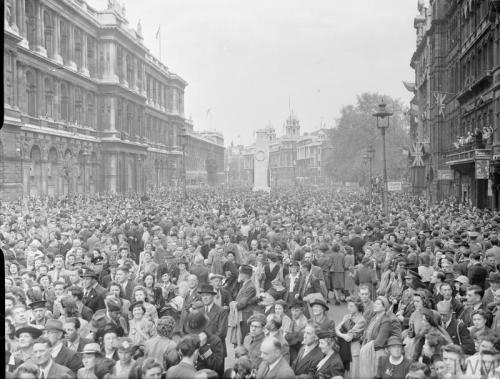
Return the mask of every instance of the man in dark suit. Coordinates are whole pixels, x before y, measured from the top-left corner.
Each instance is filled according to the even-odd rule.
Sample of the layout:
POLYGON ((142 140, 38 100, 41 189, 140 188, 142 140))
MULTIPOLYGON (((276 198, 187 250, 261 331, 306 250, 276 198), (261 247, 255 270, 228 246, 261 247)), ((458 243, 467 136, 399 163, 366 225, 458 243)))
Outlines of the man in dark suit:
POLYGON ((82 274, 84 291, 83 296, 83 304, 91 309, 95 313, 97 310, 105 308, 105 304, 104 299, 106 294, 106 290, 101 286, 99 284, 97 280, 99 275, 92 270, 86 269, 84 273, 82 274))
POLYGON ((79 319, 75 317, 65 318, 63 325, 63 328, 66 334, 65 339, 65 345, 71 350, 75 352, 81 352, 86 344, 91 343, 92 340, 84 338, 80 336, 80 327, 81 325, 79 319))
POLYGON ((448 333, 452 340, 454 344, 462 346, 463 350, 465 354, 470 355, 474 354, 475 350, 475 344, 473 339, 470 335, 469 331, 466 325, 460 320, 455 318, 452 308, 449 302, 444 301, 440 301, 436 306, 437 310, 441 317, 442 326, 448 333))
POLYGON ((462 312, 458 316, 457 318, 462 320, 467 327, 473 326, 472 318, 475 311, 480 310, 484 310, 484 306, 482 300, 484 294, 484 290, 478 285, 472 285, 467 288, 466 297, 466 305, 462 312))
POLYGON ((196 334, 200 339, 200 344, 198 358, 196 363, 196 367, 198 370, 209 369, 216 371, 220 375, 222 375, 224 371, 224 344, 219 337, 208 332, 207 329, 209 320, 206 314, 202 312, 196 312, 188 315, 186 319, 185 329, 188 334, 196 334))
POLYGON ((478 285, 484 289, 486 280, 488 273, 487 269, 482 265, 481 260, 481 255, 478 253, 472 253, 470 256, 470 265, 467 270, 467 276, 469 280, 470 285, 478 285))
POLYGON ((103 275, 101 273, 101 278, 100 282, 105 289, 108 289, 110 283, 116 281, 116 274, 118 265, 119 264, 115 261, 109 263, 109 267, 110 271, 109 274, 103 275))
POLYGON ((55 319, 47 320, 44 330, 44 336, 50 341, 52 349, 50 350, 55 363, 67 367, 76 374, 77 370, 82 367, 82 361, 80 356, 74 351, 65 346, 63 337, 65 333, 62 322, 55 319))
POLYGON ((52 345, 49 339, 44 337, 41 337, 35 341, 33 348, 33 359, 38 369, 38 373, 37 377, 41 379, 50 379, 54 378, 69 379, 73 379, 77 376, 69 368, 57 363, 52 359, 51 352, 52 345))
POLYGON ((180 325, 184 325, 184 321, 185 321, 190 309, 192 304, 196 302, 201 302, 201 297, 198 291, 198 278, 194 274, 189 275, 187 280, 188 284, 188 289, 184 297, 183 307, 181 311, 180 321, 180 325))
POLYGON ((323 354, 318 344, 318 337, 315 330, 314 326, 309 324, 304 328, 303 339, 303 345, 299 351, 298 355, 291 367, 294 372, 296 376, 303 375, 303 374, 307 375, 315 371, 316 367, 323 357, 323 354))
POLYGON ((195 360, 199 350, 200 340, 198 336, 188 334, 182 338, 179 342, 177 346, 177 350, 179 351, 181 357, 181 361, 176 365, 169 368, 166 373, 166 379, 189 378, 196 376, 195 360))
POLYGON ((258 301, 258 298, 256 298, 256 289, 254 284, 251 279, 253 271, 251 266, 244 265, 239 267, 239 276, 238 281, 242 281, 242 286, 238 292, 235 300, 236 302, 236 309, 242 312, 242 320, 240 324, 241 333, 243 340, 249 331, 249 327, 247 324, 248 319, 249 319, 253 312, 254 306, 258 301))
POLYGON ((228 325, 228 312, 214 303, 214 297, 216 293, 212 285, 206 284, 200 286, 198 292, 204 305, 205 314, 207 315, 209 319, 208 324, 206 329, 208 333, 216 335, 224 342, 226 338, 228 325))
POLYGON ((307 262, 302 262, 300 269, 302 276, 302 280, 300 281, 298 293, 294 296, 302 300, 307 300, 307 296, 314 293, 321 293, 321 289, 319 279, 315 278, 311 271, 311 263, 307 262))
POLYGON ((297 261, 291 261, 289 268, 289 274, 285 278, 285 287, 286 291, 285 296, 285 300, 290 307, 295 300, 295 296, 299 291, 300 282, 302 278, 301 277, 299 269, 301 267, 297 261))
POLYGON ((290 366, 283 357, 281 352, 282 346, 281 342, 275 337, 266 337, 262 343, 260 349, 261 351, 262 361, 257 371, 256 379, 284 379, 293 378, 295 375, 290 366))
POLYGON ((127 300, 131 302, 136 301, 132 297, 133 291, 137 284, 137 283, 129 278, 130 269, 127 265, 123 265, 118 267, 116 271, 116 281, 120 284, 122 292, 122 297, 127 300))

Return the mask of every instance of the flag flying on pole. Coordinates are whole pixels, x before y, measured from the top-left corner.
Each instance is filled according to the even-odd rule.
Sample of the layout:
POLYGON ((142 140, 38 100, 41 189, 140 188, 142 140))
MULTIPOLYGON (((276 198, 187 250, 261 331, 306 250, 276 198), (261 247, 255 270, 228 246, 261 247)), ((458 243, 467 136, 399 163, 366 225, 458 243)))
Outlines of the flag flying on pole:
POLYGON ((160 31, 161 25, 159 25, 158 28, 157 33, 156 31, 155 39, 159 39, 160 37, 160 31))

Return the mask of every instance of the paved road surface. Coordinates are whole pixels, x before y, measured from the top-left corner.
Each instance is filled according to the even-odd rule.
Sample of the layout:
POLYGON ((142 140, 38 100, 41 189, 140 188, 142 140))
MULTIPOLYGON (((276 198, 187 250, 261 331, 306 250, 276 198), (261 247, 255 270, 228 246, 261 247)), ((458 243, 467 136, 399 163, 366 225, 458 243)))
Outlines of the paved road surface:
MULTIPOLYGON (((328 313, 329 313, 329 317, 335 321, 336 325, 340 322, 342 318, 347 312, 347 308, 346 304, 342 303, 341 305, 337 306, 329 304, 330 309, 328 313)), ((227 338, 226 343, 228 354, 228 356, 225 361, 225 367, 226 369, 233 366, 235 360, 234 357, 234 350, 233 345, 229 343, 227 338)))

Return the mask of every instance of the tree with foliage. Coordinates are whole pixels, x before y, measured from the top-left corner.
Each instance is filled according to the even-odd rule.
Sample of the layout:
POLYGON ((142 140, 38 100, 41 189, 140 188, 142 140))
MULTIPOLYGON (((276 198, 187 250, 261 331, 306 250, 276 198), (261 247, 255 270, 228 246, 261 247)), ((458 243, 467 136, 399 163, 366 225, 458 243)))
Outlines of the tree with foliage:
POLYGON ((383 152, 381 131, 375 126, 377 121, 373 114, 378 111, 378 106, 382 100, 387 104, 387 110, 394 114, 389 118, 390 122, 389 127, 386 131, 386 148, 388 180, 400 180, 406 176, 408 167, 407 158, 403 155, 403 151, 409 144, 409 121, 405 107, 401 101, 374 93, 363 93, 357 97, 357 104, 345 106, 341 109, 341 115, 331 133, 332 150, 327 159, 327 174, 336 182, 351 182, 366 183, 369 167, 363 157, 369 144, 373 145, 375 152, 372 164, 374 177, 383 175, 383 152))

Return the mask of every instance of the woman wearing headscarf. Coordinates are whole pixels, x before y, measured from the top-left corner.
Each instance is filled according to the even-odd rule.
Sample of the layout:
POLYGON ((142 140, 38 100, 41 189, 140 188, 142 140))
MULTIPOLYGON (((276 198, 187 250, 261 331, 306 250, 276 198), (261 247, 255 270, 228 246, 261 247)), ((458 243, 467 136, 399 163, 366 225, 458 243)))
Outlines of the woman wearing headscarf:
POLYGON ((378 296, 373 304, 373 315, 366 329, 363 340, 363 345, 360 350, 360 362, 364 362, 360 366, 359 374, 361 378, 367 378, 372 376, 377 370, 377 366, 379 357, 387 355, 384 348, 389 337, 394 336, 401 338, 401 326, 400 322, 390 310, 390 304, 386 297, 378 296))

